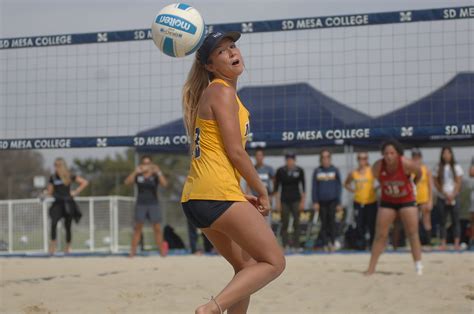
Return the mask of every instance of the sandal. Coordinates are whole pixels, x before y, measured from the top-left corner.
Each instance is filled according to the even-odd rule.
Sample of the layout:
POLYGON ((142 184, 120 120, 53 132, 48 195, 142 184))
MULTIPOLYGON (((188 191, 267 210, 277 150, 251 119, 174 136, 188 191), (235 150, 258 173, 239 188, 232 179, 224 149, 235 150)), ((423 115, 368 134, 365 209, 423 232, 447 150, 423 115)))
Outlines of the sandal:
POLYGON ((211 300, 215 303, 218 308, 220 312, 220 314, 224 314, 223 313, 222 309, 213 296, 211 296, 211 300))

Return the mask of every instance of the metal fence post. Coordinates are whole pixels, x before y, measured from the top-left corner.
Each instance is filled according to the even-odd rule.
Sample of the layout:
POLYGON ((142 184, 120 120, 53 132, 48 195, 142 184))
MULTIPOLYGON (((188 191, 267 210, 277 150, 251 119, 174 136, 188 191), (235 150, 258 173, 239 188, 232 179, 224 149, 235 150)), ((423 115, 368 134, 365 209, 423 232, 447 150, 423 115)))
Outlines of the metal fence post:
POLYGON ((95 238, 94 236, 95 232, 94 213, 94 203, 93 198, 90 198, 89 201, 89 243, 89 249, 90 251, 94 251, 95 249, 95 238))
POLYGON ((43 227, 43 243, 44 241, 43 249, 46 254, 48 251, 48 213, 47 204, 46 200, 43 200, 42 203, 42 207, 43 227))
POLYGON ((13 205, 12 201, 8 201, 8 252, 11 253, 13 252, 13 205))
POLYGON ((110 251, 113 252, 113 231, 113 227, 114 223, 113 222, 113 198, 110 198, 109 201, 109 224, 110 236, 109 234, 110 240, 110 244, 109 242, 110 247, 110 251))
POLYGON ((114 243, 114 252, 118 252, 118 244, 119 240, 118 227, 118 197, 116 196, 114 196, 115 203, 114 210, 114 216, 113 214, 114 220, 114 243))

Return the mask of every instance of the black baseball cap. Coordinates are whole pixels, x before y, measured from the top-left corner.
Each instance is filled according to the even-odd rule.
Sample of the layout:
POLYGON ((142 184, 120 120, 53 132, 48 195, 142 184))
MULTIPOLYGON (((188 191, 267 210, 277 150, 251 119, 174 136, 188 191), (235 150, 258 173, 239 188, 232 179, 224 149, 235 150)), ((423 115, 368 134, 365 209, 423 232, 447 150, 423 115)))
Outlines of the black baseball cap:
POLYGON ((285 159, 291 159, 289 158, 293 159, 296 159, 296 154, 293 152, 287 152, 285 155, 285 159))
POLYGON ((204 41, 200 47, 197 52, 198 53, 199 61, 204 65, 208 63, 208 59, 211 54, 220 42, 222 40, 225 38, 231 38, 234 42, 238 41, 241 36, 239 32, 232 31, 224 33, 220 32, 213 32, 208 34, 204 40, 204 41))

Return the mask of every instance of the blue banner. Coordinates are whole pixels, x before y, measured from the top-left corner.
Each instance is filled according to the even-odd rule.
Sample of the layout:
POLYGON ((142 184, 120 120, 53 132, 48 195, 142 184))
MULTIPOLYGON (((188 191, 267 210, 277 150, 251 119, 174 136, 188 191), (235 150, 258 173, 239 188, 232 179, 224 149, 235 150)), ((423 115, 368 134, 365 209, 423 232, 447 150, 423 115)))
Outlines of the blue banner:
MULTIPOLYGON (((381 128, 357 128, 314 130, 292 130, 276 133, 267 133, 251 134, 250 148, 260 146, 276 148, 281 147, 301 147, 365 143, 369 141, 395 138, 403 142, 408 142, 412 143, 419 142, 450 140, 474 140, 474 124, 452 125, 426 127, 414 127, 410 126, 381 128)), ((134 147, 141 151, 156 151, 183 152, 188 150, 189 139, 185 134, 162 134, 154 136, 128 136, 94 137, 50 138, 20 139, 6 139, 0 140, 0 150, 54 149, 61 149, 94 147, 98 148, 113 147, 134 147)))
MULTIPOLYGON (((207 25, 207 31, 239 31, 243 33, 253 33, 315 29, 349 27, 396 23, 404 23, 458 19, 474 18, 474 6, 468 7, 457 7, 436 9, 416 10, 344 15, 339 15, 320 17, 313 17, 290 19, 263 21, 250 21, 239 23, 219 24, 207 25)), ((83 44, 148 40, 152 38, 150 29, 137 29, 124 31, 102 32, 26 37, 8 38, 0 39, 0 49, 11 49, 35 47, 61 46, 83 44)))

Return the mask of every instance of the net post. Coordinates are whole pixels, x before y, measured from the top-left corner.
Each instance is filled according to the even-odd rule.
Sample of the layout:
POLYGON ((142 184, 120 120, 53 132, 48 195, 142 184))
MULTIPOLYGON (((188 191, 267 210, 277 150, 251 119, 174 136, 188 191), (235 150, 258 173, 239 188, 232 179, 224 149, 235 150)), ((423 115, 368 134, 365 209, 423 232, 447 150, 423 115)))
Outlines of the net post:
POLYGON ((90 241, 89 248, 90 251, 94 251, 95 249, 95 240, 94 236, 95 232, 94 211, 94 203, 93 198, 90 198, 89 201, 89 237, 90 241))
POLYGON ((48 201, 44 200, 42 202, 42 207, 43 227, 43 249, 46 254, 48 251, 48 231, 47 233, 48 226, 47 228, 48 221, 47 202, 48 201))
POLYGON ((13 252, 13 204, 12 200, 9 200, 8 203, 8 252, 11 253, 13 252))

